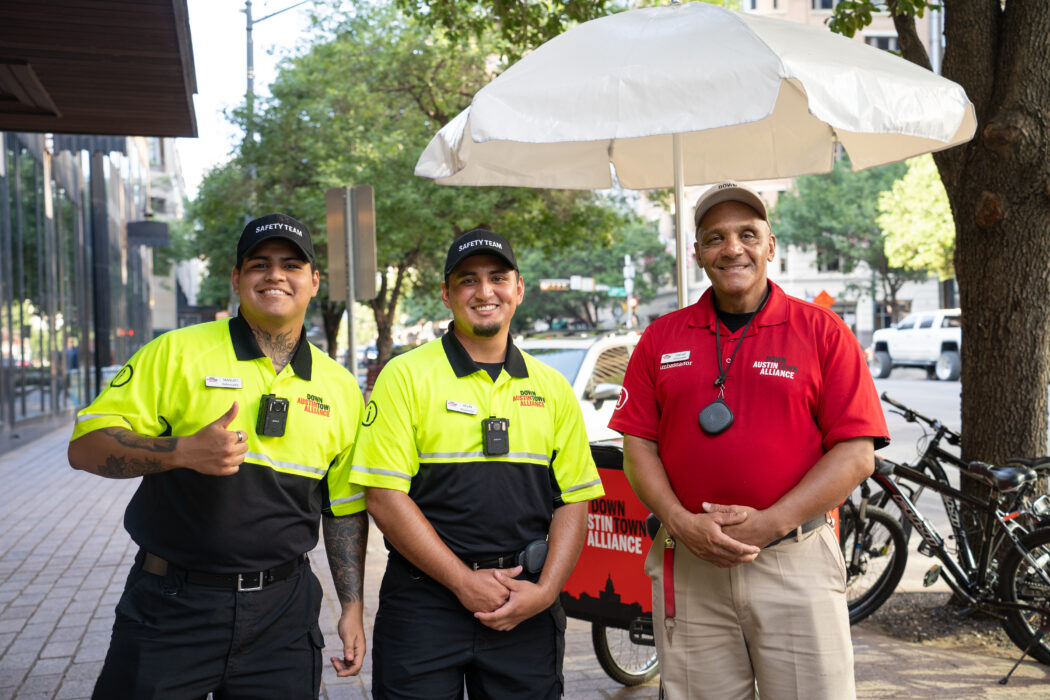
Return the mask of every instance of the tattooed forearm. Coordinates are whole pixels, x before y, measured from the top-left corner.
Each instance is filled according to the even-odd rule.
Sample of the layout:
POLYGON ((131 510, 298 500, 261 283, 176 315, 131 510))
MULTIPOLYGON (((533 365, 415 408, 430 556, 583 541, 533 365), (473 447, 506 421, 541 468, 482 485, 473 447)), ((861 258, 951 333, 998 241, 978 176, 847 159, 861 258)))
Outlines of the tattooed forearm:
POLYGON ((156 452, 174 452, 179 438, 175 437, 167 437, 159 438, 143 436, 126 429, 118 428, 102 428, 102 432, 112 437, 124 446, 156 452))
POLYGON ((156 459, 131 459, 111 455, 106 458, 106 463, 97 467, 97 474, 109 478, 132 478, 164 471, 164 466, 156 459))
POLYGON ((273 334, 253 326, 252 331, 261 349, 271 360, 277 374, 290 362, 300 339, 300 331, 293 332, 289 331, 273 334))
MULTIPOLYGON (((107 453, 110 448, 100 445, 100 450, 108 450, 97 457, 106 461, 94 468, 95 473, 108 478, 132 478, 164 471, 165 467, 160 459, 147 456, 121 455, 107 453)), ((176 437, 157 438, 140 435, 127 429, 113 427, 100 429, 100 433, 107 435, 122 446, 154 453, 169 453, 174 451, 178 441, 176 437)))
POLYGON ((363 597, 363 578, 368 529, 368 519, 365 511, 347 516, 337 517, 324 515, 324 538, 327 555, 336 590, 340 601, 344 603, 359 602, 363 597))

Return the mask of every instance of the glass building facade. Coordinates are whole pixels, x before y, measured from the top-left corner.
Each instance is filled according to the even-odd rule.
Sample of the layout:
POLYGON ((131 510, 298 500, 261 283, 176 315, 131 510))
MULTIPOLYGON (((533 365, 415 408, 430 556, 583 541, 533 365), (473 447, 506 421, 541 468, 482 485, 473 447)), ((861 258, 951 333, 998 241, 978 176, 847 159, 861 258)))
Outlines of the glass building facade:
POLYGON ((134 223, 148 218, 149 166, 146 139, 120 137, 84 137, 0 132, 0 432, 37 418, 61 415, 87 403, 127 358, 153 336, 150 311, 152 254, 147 241, 136 239, 134 223))

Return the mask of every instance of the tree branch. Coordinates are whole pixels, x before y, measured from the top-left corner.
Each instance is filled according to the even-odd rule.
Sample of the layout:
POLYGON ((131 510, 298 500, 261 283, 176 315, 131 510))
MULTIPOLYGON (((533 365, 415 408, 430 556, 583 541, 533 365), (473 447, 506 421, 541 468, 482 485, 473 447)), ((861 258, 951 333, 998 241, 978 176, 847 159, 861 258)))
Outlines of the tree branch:
POLYGON ((908 60, 926 69, 931 71, 931 63, 927 52, 919 37, 914 16, 903 15, 897 12, 897 2, 893 1, 888 4, 898 38, 898 43, 903 57, 908 60))

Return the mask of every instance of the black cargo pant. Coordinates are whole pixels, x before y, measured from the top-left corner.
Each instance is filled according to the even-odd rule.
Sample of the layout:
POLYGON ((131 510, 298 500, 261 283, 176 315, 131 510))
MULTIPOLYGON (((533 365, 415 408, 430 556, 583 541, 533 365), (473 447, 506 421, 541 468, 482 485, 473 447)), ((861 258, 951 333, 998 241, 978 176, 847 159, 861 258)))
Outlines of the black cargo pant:
POLYGON ((192 700, 214 692, 214 700, 293 700, 318 698, 323 640, 317 623, 323 591, 308 562, 289 578, 253 592, 186 584, 184 573, 172 569, 163 577, 142 571, 140 553, 117 607, 110 646, 92 697, 96 700, 137 700, 146 698, 192 700))
POLYGON ((450 700, 463 697, 464 685, 471 700, 552 700, 561 697, 563 687, 562 666, 566 617, 559 602, 509 631, 496 631, 480 623, 448 589, 418 571, 399 555, 391 554, 382 583, 373 639, 373 697, 377 700, 395 699, 450 700))

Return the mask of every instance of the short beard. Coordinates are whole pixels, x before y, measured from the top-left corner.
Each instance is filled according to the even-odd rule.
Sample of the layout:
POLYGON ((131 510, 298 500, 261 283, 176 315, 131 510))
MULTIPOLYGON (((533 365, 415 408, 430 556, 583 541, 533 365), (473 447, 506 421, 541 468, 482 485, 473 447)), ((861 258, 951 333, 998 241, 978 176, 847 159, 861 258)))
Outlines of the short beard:
POLYGON ((477 337, 483 337, 487 338, 496 336, 501 330, 501 326, 498 322, 493 324, 484 324, 486 325, 473 324, 472 327, 473 334, 477 337))

